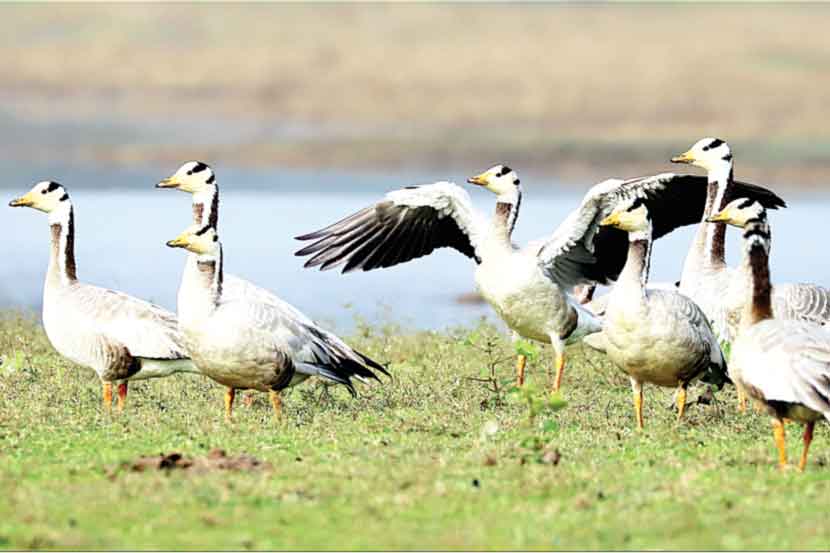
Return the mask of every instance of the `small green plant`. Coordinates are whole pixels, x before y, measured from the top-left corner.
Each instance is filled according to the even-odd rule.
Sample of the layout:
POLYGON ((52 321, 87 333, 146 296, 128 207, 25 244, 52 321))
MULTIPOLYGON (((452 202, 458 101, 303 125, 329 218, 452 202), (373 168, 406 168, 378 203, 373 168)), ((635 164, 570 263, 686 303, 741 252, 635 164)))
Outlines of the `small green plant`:
POLYGON ((464 345, 482 352, 486 357, 486 365, 480 369, 478 376, 467 376, 467 380, 484 384, 493 394, 487 402, 493 406, 503 404, 503 394, 513 385, 513 377, 498 377, 497 370, 500 364, 512 359, 512 355, 501 355, 500 339, 496 334, 474 331, 465 336, 464 345))
POLYGON ((527 410, 528 423, 532 425, 539 414, 559 411, 565 407, 567 403, 558 392, 550 393, 531 383, 526 383, 525 385, 511 389, 510 395, 513 400, 526 406, 527 410))
POLYGON ((534 343, 521 339, 514 342, 514 349, 517 355, 524 355, 528 361, 535 361, 538 357, 540 353, 539 347, 534 343))

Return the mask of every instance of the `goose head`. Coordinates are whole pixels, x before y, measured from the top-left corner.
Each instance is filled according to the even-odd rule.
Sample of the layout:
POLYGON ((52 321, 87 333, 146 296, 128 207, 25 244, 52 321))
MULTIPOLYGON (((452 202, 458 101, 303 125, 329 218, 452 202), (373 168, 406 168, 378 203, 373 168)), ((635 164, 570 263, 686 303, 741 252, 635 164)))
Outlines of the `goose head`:
POLYGON ((205 226, 200 229, 191 227, 186 230, 173 239, 168 241, 166 245, 172 248, 182 248, 199 255, 209 257, 218 255, 221 247, 218 235, 215 229, 210 226, 205 226))
POLYGON ((482 173, 471 177, 467 179, 468 183, 482 187, 494 193, 500 198, 507 199, 511 199, 515 197, 519 191, 520 181, 515 171, 504 165, 500 164, 494 166, 482 173))
POLYGON ((185 163, 172 175, 159 182, 156 186, 158 188, 166 188, 177 189, 189 193, 196 194, 212 190, 215 185, 215 175, 212 169, 206 164, 199 161, 190 161, 185 163))
POLYGON ((713 215, 707 218, 707 222, 721 222, 741 228, 745 227, 749 221, 766 220, 766 210, 759 202, 745 198, 739 198, 732 201, 721 210, 713 215))
POLYGON ((69 195, 61 184, 54 181, 42 181, 34 185, 29 192, 21 196, 10 201, 8 206, 15 207, 29 207, 50 214, 60 210, 65 206, 69 206, 69 195))
POLYGON ((637 198, 630 201, 622 202, 615 207, 610 214, 600 221, 599 225, 605 227, 613 227, 631 233, 641 233, 650 232, 651 224, 651 218, 645 203, 642 199, 637 198))
POLYGON ((732 153, 728 144, 724 141, 718 138, 707 137, 698 141, 687 151, 671 158, 671 162, 675 163, 690 164, 711 171, 715 171, 719 169, 731 169, 732 163, 732 153))

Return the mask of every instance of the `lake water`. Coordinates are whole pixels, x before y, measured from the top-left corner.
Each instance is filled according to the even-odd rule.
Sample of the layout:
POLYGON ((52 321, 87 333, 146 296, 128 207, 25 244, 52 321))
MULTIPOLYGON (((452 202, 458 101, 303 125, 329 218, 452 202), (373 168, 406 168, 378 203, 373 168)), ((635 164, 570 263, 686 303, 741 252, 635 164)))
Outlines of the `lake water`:
MULTIPOLYGON (((224 246, 226 270, 272 290, 314 318, 341 330, 350 330, 358 316, 371 322, 396 322, 407 328, 436 329, 473 322, 483 316, 493 318, 488 305, 458 303, 458 296, 473 291, 472 262, 455 251, 443 248, 430 256, 393 268, 367 273, 320 272, 302 269, 303 260, 292 255, 300 245, 292 236, 315 230, 377 200, 384 192, 400 186, 449 178, 461 183, 466 175, 395 174, 390 175, 294 171, 251 171, 217 168, 221 192, 220 230, 224 246)), ((5 207, 9 199, 27 191, 34 181, 53 177, 65 184, 75 204, 77 273, 84 281, 118 289, 174 309, 176 293, 185 257, 183 251, 166 248, 163 244, 190 224, 190 195, 175 191, 153 189, 155 183, 177 167, 124 171, 45 167, 35 176, 10 165, 0 168, 3 175, 0 256, 0 307, 39 309, 49 246, 49 233, 45 214, 28 209, 5 207)), ((773 214, 773 278, 778 282, 808 281, 830 285, 830 259, 825 256, 820 235, 814 230, 821 221, 830 220, 830 197, 785 194, 791 208, 773 214)), ((577 205, 586 186, 527 185, 520 217, 514 236, 518 244, 550 234, 567 213, 577 205)), ((677 281, 695 227, 686 227, 659 241, 654 248, 651 279, 655 281, 677 281)), ((493 208, 493 196, 482 189, 469 190, 477 207, 489 213, 493 208)), ((738 232, 730 229, 727 250, 730 264, 740 259, 738 232)), ((541 181, 530 176, 524 176, 525 182, 541 181)))

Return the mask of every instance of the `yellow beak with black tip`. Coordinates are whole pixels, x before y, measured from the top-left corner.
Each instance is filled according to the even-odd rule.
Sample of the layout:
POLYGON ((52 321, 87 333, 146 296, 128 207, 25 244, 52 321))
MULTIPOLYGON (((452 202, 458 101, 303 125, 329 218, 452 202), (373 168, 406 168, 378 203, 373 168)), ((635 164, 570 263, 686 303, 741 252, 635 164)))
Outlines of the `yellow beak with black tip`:
POLYGON ((691 150, 690 150, 676 156, 672 157, 670 161, 673 163, 678 163, 689 164, 693 163, 697 160, 691 150))
POLYGON ((487 186, 489 183, 489 173, 485 172, 475 176, 473 176, 467 179, 468 183, 480 186, 487 186))
POLYGON ((613 212, 600 221, 599 226, 614 226, 620 224, 620 216, 618 212, 613 212))
POLYGON ((166 246, 173 248, 186 248, 190 243, 190 236, 189 232, 184 232, 175 238, 166 242, 166 246))
POLYGON ((9 202, 9 207, 32 207, 35 203, 34 199, 32 196, 31 192, 30 192, 20 197, 14 199, 9 202))
POLYGON ((156 183, 156 188, 178 188, 181 184, 175 176, 171 176, 166 178, 162 180, 157 184, 156 183))

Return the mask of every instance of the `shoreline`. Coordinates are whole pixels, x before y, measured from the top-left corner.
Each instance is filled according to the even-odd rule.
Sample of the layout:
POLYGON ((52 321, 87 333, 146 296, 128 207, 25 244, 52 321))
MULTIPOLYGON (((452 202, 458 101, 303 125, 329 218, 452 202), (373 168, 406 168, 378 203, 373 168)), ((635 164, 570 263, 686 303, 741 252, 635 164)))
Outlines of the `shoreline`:
MULTIPOLYGON (((252 142, 243 138, 238 142, 191 144, 181 141, 163 143, 142 135, 140 128, 131 141, 109 141, 94 130, 86 137, 88 142, 78 142, 60 148, 59 164, 94 167, 134 169, 151 166, 173 166, 189 159, 200 159, 212 164, 254 169, 275 169, 355 172, 372 174, 401 172, 408 174, 452 175, 476 172, 498 163, 511 165, 527 176, 525 181, 528 186, 549 185, 583 187, 610 178, 625 178, 665 172, 697 172, 669 163, 669 157, 687 146, 681 139, 667 140, 659 144, 639 142, 616 143, 569 140, 539 142, 502 136, 501 143, 491 143, 474 139, 467 142, 447 139, 440 131, 418 137, 388 138, 379 136, 305 138, 291 141, 252 142)), ((736 140, 730 142, 736 154, 736 173, 739 179, 783 189, 817 191, 830 180, 830 157, 823 158, 792 143, 765 143, 736 140)), ((8 164, 54 165, 55 151, 55 144, 40 145, 24 140, 22 144, 10 145, 0 154, 0 160, 8 164)))

